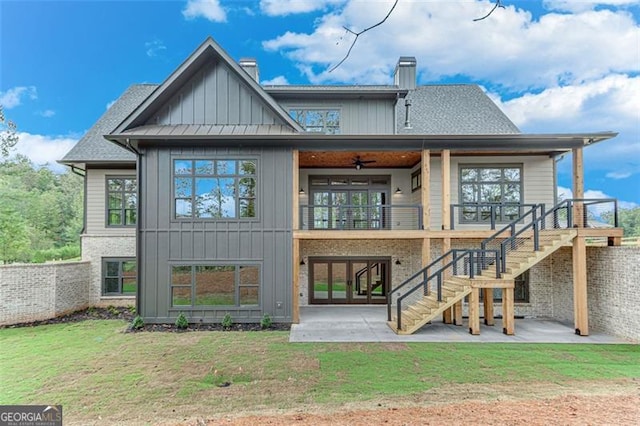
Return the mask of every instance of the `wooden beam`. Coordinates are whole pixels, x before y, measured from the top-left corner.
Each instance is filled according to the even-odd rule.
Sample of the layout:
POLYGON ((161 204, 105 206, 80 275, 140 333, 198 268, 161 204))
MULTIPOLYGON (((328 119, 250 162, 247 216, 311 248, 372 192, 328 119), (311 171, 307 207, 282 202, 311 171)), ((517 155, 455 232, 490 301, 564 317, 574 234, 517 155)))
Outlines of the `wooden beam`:
POLYGON ((584 237, 576 237, 573 242, 572 259, 573 257, 573 285, 574 313, 575 333, 581 336, 586 336, 589 334, 588 321, 588 308, 587 285, 586 250, 586 245, 584 237))
POLYGON ((479 289, 473 287, 469 297, 469 330, 470 334, 475 335, 480 335, 479 306, 479 289))
POLYGON ((450 150, 442 150, 441 155, 441 165, 442 199, 442 230, 448 230, 451 228, 450 213, 451 196, 450 194, 451 190, 450 171, 450 150))
POLYGON ((503 333, 507 335, 513 335, 515 326, 514 309, 514 288, 505 288, 502 292, 502 306, 503 328, 503 333))
POLYGON ((294 238, 292 246, 292 259, 293 263, 292 274, 292 322, 297 324, 299 321, 299 283, 300 261, 300 240, 294 238))
POLYGON ((292 152, 292 227, 294 231, 300 229, 299 223, 299 193, 300 189, 299 174, 299 151, 295 149, 292 152))
POLYGON ((422 150, 421 169, 421 195, 422 215, 423 229, 430 229, 430 158, 430 150, 422 150))
POLYGON ((494 315, 493 296, 493 289, 487 288, 483 288, 483 294, 484 316, 484 324, 490 326, 495 325, 494 315))
POLYGON ((431 263, 431 253, 430 249, 431 245, 431 239, 429 238, 424 238, 422 241, 421 259, 421 263, 422 267, 423 268, 427 266, 431 263))
MULTIPOLYGON (((572 151, 573 177, 573 198, 580 199, 584 198, 584 176, 583 153, 583 148, 573 148, 572 151)), ((573 204, 573 217, 574 225, 579 228, 584 228, 584 207, 583 203, 579 202, 573 204)))

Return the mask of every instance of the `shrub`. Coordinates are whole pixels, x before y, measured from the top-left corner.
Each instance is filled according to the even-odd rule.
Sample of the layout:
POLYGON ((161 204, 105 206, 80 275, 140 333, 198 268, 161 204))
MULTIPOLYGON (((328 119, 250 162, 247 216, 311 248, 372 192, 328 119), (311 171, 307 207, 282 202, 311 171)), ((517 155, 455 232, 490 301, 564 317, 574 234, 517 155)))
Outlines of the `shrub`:
POLYGON ((131 314, 136 314, 136 307, 133 305, 131 305, 127 308, 131 314))
POLYGON ((111 315, 116 316, 120 315, 120 313, 119 309, 111 305, 110 304, 107 308, 107 310, 111 315))
POLYGON ((260 321, 260 324, 262 329, 266 329, 271 328, 272 324, 272 320, 269 314, 265 313, 260 321))
POLYGON ((181 312, 180 312, 176 319, 175 324, 177 328, 183 330, 187 328, 189 324, 187 319, 185 315, 181 312))
POLYGON ((226 329, 230 329, 233 324, 233 321, 231 315, 228 313, 226 313, 222 320, 222 327, 226 329))
POLYGON ((32 256, 31 262, 36 263, 43 263, 47 261, 56 260, 63 260, 80 258, 81 254, 80 245, 69 245, 63 247, 57 248, 53 248, 35 251, 32 256))
POLYGON ((141 316, 137 315, 133 320, 131 324, 131 328, 134 329, 140 329, 144 327, 144 322, 141 316))

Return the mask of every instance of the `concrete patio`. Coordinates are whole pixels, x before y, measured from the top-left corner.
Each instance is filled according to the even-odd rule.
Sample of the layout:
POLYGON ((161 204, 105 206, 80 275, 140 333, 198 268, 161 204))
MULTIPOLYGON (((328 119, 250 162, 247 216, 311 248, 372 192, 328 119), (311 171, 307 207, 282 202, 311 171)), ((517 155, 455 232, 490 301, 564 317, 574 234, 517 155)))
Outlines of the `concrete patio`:
POLYGON ((292 325, 290 335, 290 342, 472 342, 495 343, 583 343, 610 344, 631 343, 620 338, 592 331, 589 336, 575 336, 572 325, 549 319, 516 319, 514 336, 503 335, 501 319, 497 318, 495 326, 485 326, 481 324, 481 335, 469 335, 467 322, 462 326, 448 325, 441 322, 435 322, 424 327, 413 335, 400 336, 395 334, 386 324, 387 315, 386 306, 355 306, 306 306, 300 308, 300 323, 292 325))

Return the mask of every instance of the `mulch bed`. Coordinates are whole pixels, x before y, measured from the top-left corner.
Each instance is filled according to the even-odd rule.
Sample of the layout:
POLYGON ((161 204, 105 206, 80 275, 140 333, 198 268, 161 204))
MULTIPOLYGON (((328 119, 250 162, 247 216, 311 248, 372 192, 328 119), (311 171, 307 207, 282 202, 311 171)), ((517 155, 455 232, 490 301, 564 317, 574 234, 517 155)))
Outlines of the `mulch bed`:
MULTIPOLYGON (((135 317, 135 313, 128 307, 111 307, 105 308, 92 307, 61 316, 45 320, 0 326, 0 329, 7 328, 33 327, 41 325, 71 323, 89 320, 124 320, 130 324, 135 317)), ((262 331, 260 323, 238 323, 226 328, 219 324, 190 324, 188 328, 184 329, 179 329, 173 324, 145 324, 141 329, 135 329, 127 328, 127 332, 178 332, 201 331, 262 331)), ((272 326, 264 331, 290 331, 290 324, 273 323, 272 326)))

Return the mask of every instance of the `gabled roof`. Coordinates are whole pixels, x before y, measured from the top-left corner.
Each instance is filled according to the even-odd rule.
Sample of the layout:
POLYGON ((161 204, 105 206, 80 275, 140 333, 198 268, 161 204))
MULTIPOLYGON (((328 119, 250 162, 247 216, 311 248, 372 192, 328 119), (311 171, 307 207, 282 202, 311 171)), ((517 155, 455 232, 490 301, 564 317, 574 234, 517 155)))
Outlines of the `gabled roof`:
MULTIPOLYGON (((112 133, 119 134, 136 127, 145 125, 151 116, 157 111, 180 90, 183 86, 204 64, 212 59, 221 60, 239 80, 243 82, 282 122, 299 132, 303 130, 298 123, 290 117, 274 99, 265 92, 261 86, 210 37, 209 37, 159 86, 157 90, 136 108, 112 133)), ((208 123, 212 124, 232 124, 230 123, 208 123)))
POLYGON ((153 84, 136 84, 129 87, 98 120, 76 144, 59 162, 65 164, 70 164, 93 162, 103 162, 107 163, 120 162, 136 162, 136 156, 129 151, 105 139, 104 135, 111 133, 114 129, 118 125, 159 86, 153 84))
POLYGON ((409 113, 410 128, 405 127, 406 108, 404 102, 398 102, 396 106, 397 126, 399 134, 451 135, 494 134, 519 134, 520 130, 497 106, 483 91, 480 87, 474 84, 453 84, 449 85, 435 85, 419 86, 409 92, 405 100, 410 102, 409 113))

